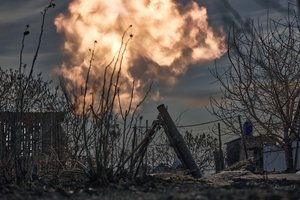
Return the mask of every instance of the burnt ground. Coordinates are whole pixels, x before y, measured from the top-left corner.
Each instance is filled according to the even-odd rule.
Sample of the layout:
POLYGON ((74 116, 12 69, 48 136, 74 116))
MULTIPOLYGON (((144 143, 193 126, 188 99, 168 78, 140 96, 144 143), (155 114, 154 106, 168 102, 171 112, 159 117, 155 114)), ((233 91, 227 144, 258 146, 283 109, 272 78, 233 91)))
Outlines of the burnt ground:
POLYGON ((79 183, 73 180, 69 181, 63 180, 44 183, 40 181, 34 183, 29 187, 18 187, 14 185, 0 185, 0 199, 9 199, 13 200, 22 199, 39 199, 43 200, 58 199, 72 199, 76 200, 91 199, 99 200, 118 199, 127 200, 132 199, 136 200, 143 199, 149 200, 164 199, 170 200, 177 199, 185 200, 190 199, 212 200, 227 199, 234 200, 251 199, 256 200, 261 199, 278 200, 276 199, 300 200, 300 175, 296 174, 281 174, 259 175, 243 171, 230 171, 204 177, 199 179, 195 179, 188 176, 169 174, 161 174, 153 176, 149 176, 142 181, 131 182, 129 181, 124 181, 117 184, 111 184, 104 187, 88 186, 79 183))

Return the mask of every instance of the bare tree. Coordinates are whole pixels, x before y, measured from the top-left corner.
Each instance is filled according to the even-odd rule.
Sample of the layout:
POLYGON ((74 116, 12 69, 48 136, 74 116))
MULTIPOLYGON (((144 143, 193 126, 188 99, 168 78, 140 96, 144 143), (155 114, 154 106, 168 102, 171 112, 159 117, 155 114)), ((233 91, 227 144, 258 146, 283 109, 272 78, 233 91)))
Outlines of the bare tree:
POLYGON ((55 7, 53 0, 50 0, 49 4, 45 7, 41 13, 42 15, 42 19, 39 36, 37 40, 37 44, 30 68, 26 68, 26 65, 23 60, 23 51, 25 47, 25 42, 26 36, 30 34, 28 25, 27 24, 23 34, 21 45, 18 70, 4 70, 0 67, 0 112, 13 112, 14 116, 13 119, 8 119, 12 125, 11 128, 11 136, 10 153, 5 161, 7 170, 13 170, 13 176, 10 178, 17 183, 20 184, 30 181, 31 174, 30 170, 25 168, 22 163, 22 155, 23 151, 20 147, 23 129, 22 124, 23 116, 25 112, 37 112, 54 111, 59 107, 58 94, 58 88, 53 87, 52 82, 43 80, 41 74, 34 75, 34 70, 41 45, 44 29, 46 16, 49 9, 55 7))
POLYGON ((236 116, 241 115, 252 119, 260 128, 259 134, 263 134, 284 146, 286 158, 287 170, 293 170, 292 142, 299 135, 294 125, 297 118, 296 110, 300 103, 300 60, 299 19, 296 13, 290 12, 286 18, 281 20, 273 20, 268 18, 266 26, 260 24, 256 25, 252 24, 246 28, 239 28, 233 27, 230 32, 228 46, 228 57, 230 62, 230 66, 226 68, 216 69, 211 72, 221 85, 221 96, 217 98, 211 98, 211 104, 213 113, 224 120, 228 127, 239 133, 239 124, 236 116))
POLYGON ((214 151, 216 150, 217 144, 217 139, 212 136, 208 134, 203 133, 201 134, 193 134, 192 131, 186 131, 184 136, 185 142, 186 140, 187 145, 192 153, 193 156, 197 163, 197 164, 201 171, 212 169, 214 164, 214 151))
MULTIPOLYGON (((28 168, 27 170, 25 164, 20 164, 20 160, 24 160, 26 156, 23 156, 28 149, 20 148, 20 144, 25 144, 27 140, 23 140, 27 135, 25 137, 25 132, 31 137, 30 142, 34 140, 32 133, 30 133, 31 129, 25 130, 29 124, 25 123, 31 120, 35 120, 35 116, 31 119, 27 119, 28 115, 25 113, 40 112, 40 113, 47 112, 53 112, 62 111, 63 99, 60 99, 59 88, 54 86, 51 81, 44 81, 41 74, 31 76, 29 80, 24 74, 20 76, 18 70, 2 70, 0 67, 0 88, 1 94, 0 98, 1 128, 1 145, 0 149, 5 149, 9 153, 5 155, 3 151, 1 151, 0 165, 6 170, 2 172, 8 174, 14 173, 9 177, 5 176, 8 180, 15 181, 18 183, 24 183, 24 181, 30 181, 32 173, 28 168), (23 94, 22 113, 16 112, 16 108, 18 103, 19 93, 19 81, 28 81, 27 88, 23 94), (12 116, 8 118, 3 118, 3 116, 12 116)), ((37 154, 29 158, 30 162, 34 160, 37 161, 40 159, 37 154)))
POLYGON ((135 92, 135 81, 132 82, 130 95, 128 102, 125 106, 120 96, 122 93, 122 74, 121 72, 123 59, 128 43, 131 39, 132 35, 127 33, 131 26, 124 32, 119 50, 110 63, 104 67, 103 77, 101 81, 96 83, 101 85, 100 89, 95 90, 92 81, 90 81, 90 73, 94 68, 94 54, 97 41, 94 42, 94 47, 90 50, 91 56, 89 65, 86 74, 85 84, 78 94, 66 89, 66 84, 63 78, 61 84, 69 106, 70 116, 72 120, 67 131, 69 135, 70 147, 69 149, 73 159, 73 166, 81 166, 85 171, 91 181, 96 181, 101 184, 105 184, 110 181, 116 180, 124 173, 128 173, 130 168, 129 157, 133 155, 134 149, 131 148, 133 139, 134 131, 138 117, 137 112, 139 108, 144 101, 151 87, 150 87, 143 98, 136 104, 133 103, 135 92), (87 101, 87 95, 92 94, 92 101, 87 101), (76 102, 79 97, 83 97, 83 102, 76 102), (93 93, 88 93, 89 90, 93 93))

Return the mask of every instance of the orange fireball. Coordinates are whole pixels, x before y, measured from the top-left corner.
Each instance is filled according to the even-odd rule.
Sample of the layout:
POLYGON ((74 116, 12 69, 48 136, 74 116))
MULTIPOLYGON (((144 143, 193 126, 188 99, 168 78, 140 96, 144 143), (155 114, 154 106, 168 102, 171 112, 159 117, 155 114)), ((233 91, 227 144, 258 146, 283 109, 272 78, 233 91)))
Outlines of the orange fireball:
MULTIPOLYGON (((176 84, 177 77, 185 73, 189 65, 221 57, 225 53, 224 37, 215 34, 213 29, 208 25, 206 9, 193 1, 186 5, 182 5, 174 0, 113 0, 109 1, 105 0, 74 0, 69 4, 68 13, 59 15, 55 20, 56 30, 64 35, 64 43, 62 48, 66 58, 64 62, 57 71, 66 81, 66 87, 70 92, 77 93, 78 96, 82 95, 77 88, 84 87, 87 73, 91 56, 89 49, 93 46, 93 42, 97 40, 98 44, 95 48, 95 53, 91 70, 90 71, 90 85, 86 100, 88 104, 92 104, 91 99, 88 95, 97 94, 101 89, 101 83, 106 65, 119 53, 122 42, 126 42, 130 37, 130 33, 134 36, 128 45, 122 46, 121 52, 125 51, 122 57, 121 80, 120 97, 122 102, 126 102, 132 91, 127 87, 135 80, 135 87, 137 91, 145 86, 149 79, 154 82, 163 80, 170 85, 176 84), (147 78, 135 73, 141 66, 147 78), (168 76, 163 77, 159 70, 168 71, 168 76), (124 36, 124 33, 128 27, 132 27, 128 30, 124 36), (141 60, 143 60, 143 65, 141 65, 141 60)), ((137 103, 142 95, 138 91, 133 102, 137 103)), ((78 97, 77 102, 80 104, 82 98, 78 97)))

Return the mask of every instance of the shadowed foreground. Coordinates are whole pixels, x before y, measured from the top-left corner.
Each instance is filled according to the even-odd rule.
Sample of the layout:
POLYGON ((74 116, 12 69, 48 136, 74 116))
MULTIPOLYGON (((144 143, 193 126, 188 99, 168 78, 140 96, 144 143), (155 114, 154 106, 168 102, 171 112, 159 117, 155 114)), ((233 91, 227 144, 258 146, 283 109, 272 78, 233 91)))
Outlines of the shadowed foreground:
POLYGON ((259 175, 246 171, 229 171, 207 176, 199 179, 195 179, 188 176, 182 176, 167 174, 161 174, 147 177, 144 181, 140 181, 134 182, 126 181, 104 187, 94 186, 91 185, 87 186, 78 182, 60 180, 60 183, 53 181, 45 183, 38 181, 26 188, 22 188, 12 185, 0 185, 1 199, 79 199, 77 200, 86 199, 148 199, 210 199, 279 199, 300 199, 300 174, 281 174, 259 175))

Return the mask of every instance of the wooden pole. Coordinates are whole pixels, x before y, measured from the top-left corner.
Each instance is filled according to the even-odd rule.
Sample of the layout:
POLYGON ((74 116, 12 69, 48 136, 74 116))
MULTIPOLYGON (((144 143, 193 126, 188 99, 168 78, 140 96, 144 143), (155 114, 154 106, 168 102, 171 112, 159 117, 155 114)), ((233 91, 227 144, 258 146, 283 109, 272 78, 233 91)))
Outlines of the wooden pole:
POLYGON ((222 146, 221 134, 220 123, 218 123, 218 127, 219 143, 219 156, 220 170, 223 170, 224 168, 224 159, 223 155, 222 146))
MULTIPOLYGON (((148 161, 148 152, 147 154, 148 150, 147 149, 149 148, 147 148, 145 154, 145 172, 147 175, 148 161)), ((146 133, 148 130, 148 120, 146 120, 146 133)))
POLYGON ((241 116, 239 115, 238 117, 240 128, 242 141, 245 153, 246 159, 247 161, 248 159, 248 154, 246 144, 245 138, 243 133, 243 129, 241 121, 241 116))
MULTIPOLYGON (((135 125, 133 128, 133 134, 132 147, 132 151, 133 153, 136 147, 136 140, 137 132, 137 128, 135 125)), ((130 163, 132 167, 130 170, 130 172, 132 172, 134 167, 133 164, 133 157, 131 157, 131 159, 130 163)))
POLYGON ((157 106, 157 108, 160 114, 161 119, 163 122, 163 126, 166 134, 178 157, 181 161, 184 166, 189 169, 192 176, 196 178, 202 177, 199 169, 195 161, 192 156, 190 151, 187 147, 185 142, 183 138, 176 127, 173 121, 164 105, 164 104, 157 106))

